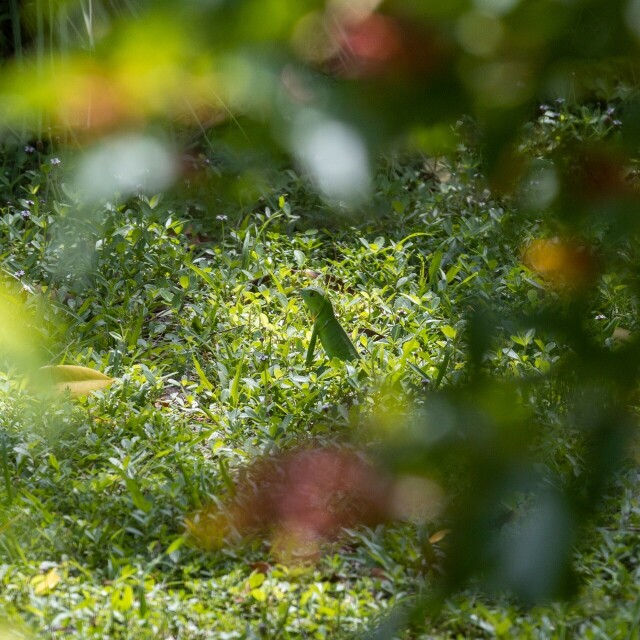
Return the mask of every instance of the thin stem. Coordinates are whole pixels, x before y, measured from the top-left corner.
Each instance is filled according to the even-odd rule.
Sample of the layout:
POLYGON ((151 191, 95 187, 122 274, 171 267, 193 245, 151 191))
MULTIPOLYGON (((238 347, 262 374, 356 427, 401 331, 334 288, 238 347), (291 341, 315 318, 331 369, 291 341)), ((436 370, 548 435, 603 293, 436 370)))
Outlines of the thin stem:
POLYGON ((14 46, 14 55, 19 66, 22 66, 23 55, 21 33, 21 25, 19 4, 18 0, 11 0, 11 9, 10 7, 14 46))

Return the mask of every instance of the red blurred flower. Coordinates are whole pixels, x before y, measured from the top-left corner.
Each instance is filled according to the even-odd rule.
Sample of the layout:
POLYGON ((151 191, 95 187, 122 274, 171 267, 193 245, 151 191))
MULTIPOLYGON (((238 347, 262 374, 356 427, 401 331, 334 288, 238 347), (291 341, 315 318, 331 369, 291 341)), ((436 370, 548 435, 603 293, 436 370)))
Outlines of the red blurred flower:
POLYGON ((334 72, 351 77, 394 76, 429 76, 438 74, 446 65, 450 49, 443 34, 423 27, 419 28, 405 20, 377 13, 372 13, 365 16, 352 17, 348 16, 333 21, 332 36, 338 45, 339 51, 329 65, 334 72))
POLYGON ((247 469, 237 486, 233 521, 242 532, 272 528, 287 531, 305 532, 311 538, 334 539, 342 528, 360 525, 372 525, 388 520, 391 483, 387 476, 354 451, 338 447, 319 449, 298 449, 273 458, 259 460, 247 469))
POLYGON ((217 548, 234 540, 261 534, 270 536, 273 552, 284 561, 313 558, 318 555, 321 543, 338 539, 343 529, 361 526, 373 526, 399 518, 424 519, 437 515, 441 506, 442 493, 435 483, 424 479, 406 478, 395 481, 385 472, 375 466, 360 453, 347 447, 331 446, 322 448, 300 448, 276 456, 261 458, 246 468, 236 482, 234 498, 226 505, 210 505, 187 521, 187 526, 195 540, 204 548, 217 548))

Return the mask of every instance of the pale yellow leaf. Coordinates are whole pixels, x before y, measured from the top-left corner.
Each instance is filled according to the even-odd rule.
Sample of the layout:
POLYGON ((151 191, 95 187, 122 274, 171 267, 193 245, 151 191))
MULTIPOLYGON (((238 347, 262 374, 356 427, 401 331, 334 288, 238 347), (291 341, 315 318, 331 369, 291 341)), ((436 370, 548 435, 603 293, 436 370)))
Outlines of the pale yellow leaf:
POLYGON ((89 394, 94 391, 106 388, 114 382, 114 379, 107 376, 99 371, 85 367, 73 365, 56 365, 52 366, 41 367, 41 371, 44 375, 45 384, 57 390, 62 391, 69 390, 72 397, 76 397, 89 394))
POLYGON ((438 531, 431 535, 429 539, 429 543, 434 544, 441 541, 442 540, 450 533, 450 529, 443 529, 438 531))
POLYGON ((61 579, 55 568, 53 568, 45 574, 41 574, 33 577, 30 581, 36 595, 45 595, 54 589, 61 579))

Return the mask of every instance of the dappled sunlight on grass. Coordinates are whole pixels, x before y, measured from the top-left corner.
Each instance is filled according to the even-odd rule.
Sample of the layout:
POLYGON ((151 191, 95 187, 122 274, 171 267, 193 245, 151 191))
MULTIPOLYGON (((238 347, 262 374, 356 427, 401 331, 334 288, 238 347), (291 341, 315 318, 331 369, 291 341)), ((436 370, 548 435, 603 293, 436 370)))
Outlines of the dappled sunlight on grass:
POLYGON ((616 620, 637 626, 637 584, 632 540, 638 512, 637 472, 628 459, 638 414, 639 184, 640 101, 636 97, 637 3, 406 0, 183 0, 36 0, 11 4, 0 43, 0 194, 0 407, 0 574, 7 614, 39 624, 54 636, 169 637, 400 637, 405 633, 443 637, 566 635, 616 637, 599 607, 621 602, 616 620), (311 280, 329 296, 337 324, 323 325, 303 307, 311 280), (314 351, 311 337, 339 325, 346 332, 349 355, 326 340, 314 351), (38 395, 24 380, 37 369, 62 395, 38 395), (544 602, 578 595, 571 610, 544 602))

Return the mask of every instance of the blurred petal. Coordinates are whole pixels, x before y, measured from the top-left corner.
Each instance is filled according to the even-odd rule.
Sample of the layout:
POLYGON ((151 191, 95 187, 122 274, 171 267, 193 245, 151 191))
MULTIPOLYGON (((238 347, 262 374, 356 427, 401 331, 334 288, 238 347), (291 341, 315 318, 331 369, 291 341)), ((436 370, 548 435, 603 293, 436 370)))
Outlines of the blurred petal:
POLYGON ((528 267, 548 280, 553 284, 581 288, 592 282, 596 272, 596 262, 587 247, 573 245, 557 238, 533 240, 524 250, 523 261, 528 267))
POLYGON ((167 150, 155 139, 142 136, 125 136, 106 139, 85 156, 76 175, 76 183, 83 193, 91 199, 111 197, 116 192, 123 194, 133 193, 138 189, 143 188, 148 191, 155 192, 169 185, 175 175, 176 169, 173 159, 167 150))
POLYGON ((371 181, 368 152, 364 141, 355 129, 340 121, 327 118, 317 111, 311 110, 304 110, 299 113, 293 128, 292 146, 295 153, 321 192, 330 200, 352 204, 362 201, 369 195, 371 188, 371 181))
POLYGON ((308 559, 316 555, 322 543, 336 539, 344 529, 364 525, 372 527, 395 517, 393 484, 387 474, 370 463, 356 451, 336 446, 323 448, 293 450, 277 456, 261 458, 243 470, 235 486, 234 497, 224 509, 214 505, 204 509, 186 523, 197 543, 206 548, 215 548, 232 541, 230 535, 236 531, 245 538, 258 534, 270 535, 273 551, 282 561, 308 559))
POLYGON ((396 482, 394 488, 393 507, 394 513, 397 517, 417 522, 423 522, 436 519, 441 513, 444 507, 444 493, 438 484, 426 478, 415 476, 403 476, 396 482))

